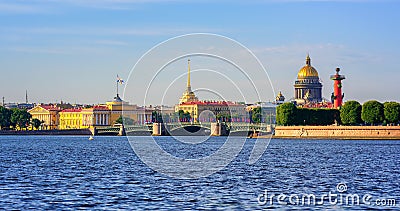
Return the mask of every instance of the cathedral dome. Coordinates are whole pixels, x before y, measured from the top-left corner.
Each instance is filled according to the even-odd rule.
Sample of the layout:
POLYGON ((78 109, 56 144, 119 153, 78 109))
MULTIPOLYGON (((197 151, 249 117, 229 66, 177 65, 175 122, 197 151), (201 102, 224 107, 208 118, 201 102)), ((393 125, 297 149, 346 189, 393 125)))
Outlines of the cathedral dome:
POLYGON ((319 77, 317 70, 313 67, 311 65, 311 60, 309 56, 307 55, 306 61, 306 65, 301 68, 298 73, 298 78, 315 77, 319 77))

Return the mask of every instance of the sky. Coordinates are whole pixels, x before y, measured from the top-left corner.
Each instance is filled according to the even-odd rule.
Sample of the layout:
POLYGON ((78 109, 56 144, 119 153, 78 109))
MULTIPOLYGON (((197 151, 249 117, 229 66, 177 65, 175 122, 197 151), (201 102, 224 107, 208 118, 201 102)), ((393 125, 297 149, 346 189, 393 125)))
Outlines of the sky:
POLYGON ((391 0, 281 0, 227 1, 139 0, 0 0, 0 97, 4 97, 6 102, 24 102, 27 89, 29 101, 34 103, 65 102, 92 104, 103 103, 114 98, 116 91, 116 74, 128 82, 119 86, 121 97, 126 86, 124 99, 134 104, 176 104, 186 87, 187 58, 191 58, 192 78, 192 87, 202 99, 217 100, 218 96, 226 100, 251 102, 272 100, 280 90, 288 100, 294 96, 293 85, 299 70, 304 64, 308 53, 313 65, 318 70, 323 86, 323 97, 329 98, 334 86, 329 78, 338 66, 347 78, 342 82, 346 100, 356 100, 363 102, 373 99, 381 101, 399 101, 400 77, 400 1, 391 0), (171 54, 179 57, 179 53, 197 52, 201 48, 206 52, 237 55, 232 57, 238 62, 257 87, 259 96, 253 96, 239 71, 229 72, 236 68, 222 60, 192 56, 178 59, 153 81, 152 87, 147 86, 155 72, 169 61, 171 54), (206 42, 208 38, 182 40, 175 37, 195 33, 216 34, 215 39, 206 42), (149 50, 163 50, 156 46, 172 38, 173 51, 149 54, 149 50), (142 98, 149 89, 164 95, 163 100, 158 96, 142 98), (263 75, 257 61, 261 63, 267 73, 263 75), (246 49, 252 51, 247 53, 242 54, 246 49), (230 43, 234 46, 224 49, 230 43), (257 58, 250 58, 250 54, 257 58))

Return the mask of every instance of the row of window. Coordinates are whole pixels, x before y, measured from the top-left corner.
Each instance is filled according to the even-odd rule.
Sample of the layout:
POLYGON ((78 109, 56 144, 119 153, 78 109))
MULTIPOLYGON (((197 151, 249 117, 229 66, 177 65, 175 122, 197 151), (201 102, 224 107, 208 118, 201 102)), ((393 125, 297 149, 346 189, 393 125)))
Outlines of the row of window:
MULTIPOLYGON (((227 111, 231 110, 232 111, 236 111, 234 110, 241 111, 246 109, 241 107, 240 108, 225 106, 222 107, 207 107, 201 108, 202 110, 219 111, 223 110, 227 111)), ((197 111, 197 107, 180 107, 180 109, 185 110, 191 110, 189 111, 193 110, 197 111)))

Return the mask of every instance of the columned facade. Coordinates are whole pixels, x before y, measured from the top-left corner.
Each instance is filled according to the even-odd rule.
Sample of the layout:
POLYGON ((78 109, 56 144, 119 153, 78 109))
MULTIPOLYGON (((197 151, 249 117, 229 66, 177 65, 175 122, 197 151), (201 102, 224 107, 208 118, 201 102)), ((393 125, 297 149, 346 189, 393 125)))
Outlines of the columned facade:
POLYGON ((38 105, 33 108, 27 111, 32 115, 32 119, 37 119, 43 122, 40 129, 57 129, 59 125, 59 112, 62 110, 54 105, 38 105))

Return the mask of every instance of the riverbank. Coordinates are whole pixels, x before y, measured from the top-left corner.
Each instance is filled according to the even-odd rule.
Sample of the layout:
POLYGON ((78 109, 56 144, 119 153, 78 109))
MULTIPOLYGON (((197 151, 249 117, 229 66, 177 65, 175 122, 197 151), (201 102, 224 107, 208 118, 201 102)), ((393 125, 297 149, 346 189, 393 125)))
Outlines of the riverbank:
POLYGON ((273 138, 285 138, 316 139, 369 139, 388 140, 386 139, 400 140, 400 126, 276 126, 273 138))
POLYGON ((50 135, 48 136, 57 135, 92 135, 92 133, 90 129, 73 129, 69 130, 24 130, 20 131, 10 130, 0 130, 0 135, 50 135))
MULTIPOLYGON (((251 136, 251 138, 266 138, 289 139, 346 139, 350 140, 355 139, 389 140, 400 140, 400 126, 276 126, 274 135, 271 138, 271 134, 264 134, 260 136, 251 136)), ((69 135, 73 136, 78 135, 91 135, 94 133, 89 129, 73 129, 69 130, 32 130, 24 131, 0 130, 0 135, 47 135, 51 136, 64 135, 69 135)))

